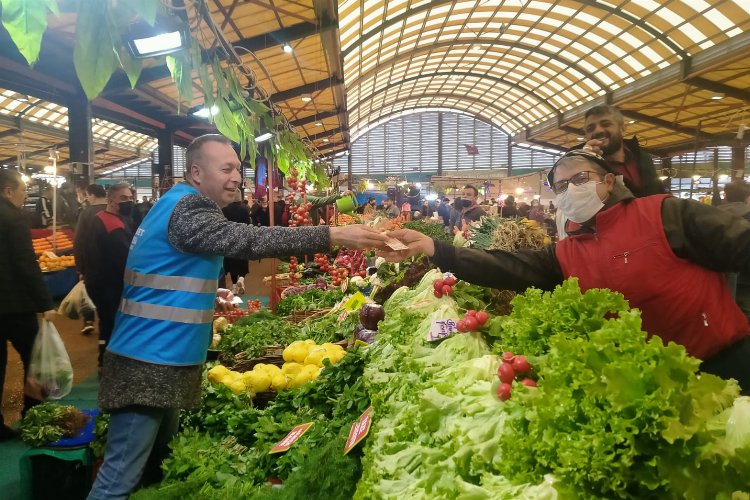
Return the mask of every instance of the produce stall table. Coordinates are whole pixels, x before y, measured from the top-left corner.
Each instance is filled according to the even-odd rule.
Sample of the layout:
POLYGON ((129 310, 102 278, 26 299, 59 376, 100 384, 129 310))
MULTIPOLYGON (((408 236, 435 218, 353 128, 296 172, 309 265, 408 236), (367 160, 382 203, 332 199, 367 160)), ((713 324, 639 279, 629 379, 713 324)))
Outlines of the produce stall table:
POLYGON ((76 284, 79 280, 77 270, 73 267, 69 267, 63 270, 43 273, 43 276, 46 283, 53 298, 57 299, 65 297, 76 284))

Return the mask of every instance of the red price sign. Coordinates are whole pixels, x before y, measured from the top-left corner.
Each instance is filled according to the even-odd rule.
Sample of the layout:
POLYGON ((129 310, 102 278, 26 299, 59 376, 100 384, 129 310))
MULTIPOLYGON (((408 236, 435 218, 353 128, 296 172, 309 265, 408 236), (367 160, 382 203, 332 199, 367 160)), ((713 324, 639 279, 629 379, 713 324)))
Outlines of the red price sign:
POLYGON ((278 443, 270 450, 270 454, 286 452, 313 424, 313 422, 309 422, 295 427, 278 443))
POLYGON ((373 411, 372 407, 369 407, 353 425, 350 431, 344 450, 344 456, 350 451, 360 442, 366 437, 369 432, 371 424, 371 419, 373 411))

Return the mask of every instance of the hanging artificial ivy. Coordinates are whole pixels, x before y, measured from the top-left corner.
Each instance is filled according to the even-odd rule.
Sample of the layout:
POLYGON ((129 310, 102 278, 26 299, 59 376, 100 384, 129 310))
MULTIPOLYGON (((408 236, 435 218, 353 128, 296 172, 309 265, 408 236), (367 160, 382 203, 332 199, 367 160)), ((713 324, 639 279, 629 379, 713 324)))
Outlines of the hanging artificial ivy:
MULTIPOLYGON (((194 74, 198 75, 205 108, 217 111, 210 117, 221 134, 240 145, 240 157, 254 163, 257 153, 256 134, 263 129, 275 131, 270 143, 270 155, 282 172, 287 173, 291 167, 296 167, 300 175, 314 182, 318 177, 310 159, 308 150, 300 138, 283 123, 283 117, 273 114, 268 106, 254 99, 249 91, 240 84, 240 74, 237 67, 224 63, 215 55, 206 63, 202 57, 200 43, 193 36, 188 49, 166 56, 165 60, 178 91, 178 112, 183 103, 189 107, 193 101, 194 74)), ((95 99, 103 90, 114 72, 121 69, 127 74, 131 87, 135 87, 143 67, 143 60, 134 58, 123 42, 123 36, 131 23, 140 19, 153 26, 159 14, 167 14, 161 0, 79 0, 76 8, 77 16, 75 32, 74 66, 81 85, 89 100, 95 99)), ((37 61, 49 14, 60 15, 58 0, 0 0, 3 24, 21 53, 31 66, 37 61)))

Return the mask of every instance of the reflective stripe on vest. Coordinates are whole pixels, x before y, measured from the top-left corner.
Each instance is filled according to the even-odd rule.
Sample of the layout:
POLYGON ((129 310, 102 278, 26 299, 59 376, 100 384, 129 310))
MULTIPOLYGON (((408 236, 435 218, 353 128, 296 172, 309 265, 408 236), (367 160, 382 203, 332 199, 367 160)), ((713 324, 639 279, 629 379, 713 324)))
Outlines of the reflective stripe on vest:
POLYGON ((124 275, 124 282, 131 285, 136 286, 164 290, 173 290, 198 293, 215 293, 217 286, 217 280, 210 280, 198 278, 178 276, 171 276, 152 274, 143 274, 126 268, 124 275))
POLYGON ((210 322, 213 317, 213 309, 205 310, 188 309, 176 307, 151 304, 143 302, 139 302, 122 299, 120 306, 120 312, 131 315, 152 319, 182 323, 199 324, 210 322))

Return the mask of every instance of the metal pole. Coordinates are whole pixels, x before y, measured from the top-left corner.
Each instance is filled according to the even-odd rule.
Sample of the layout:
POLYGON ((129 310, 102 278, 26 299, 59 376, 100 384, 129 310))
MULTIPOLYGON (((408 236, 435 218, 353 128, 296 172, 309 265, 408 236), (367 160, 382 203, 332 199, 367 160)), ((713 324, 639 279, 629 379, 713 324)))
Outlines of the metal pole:
POLYGON ((52 233, 52 243, 53 251, 57 252, 57 240, 56 236, 57 232, 57 171, 57 151, 54 149, 49 149, 49 157, 52 161, 53 189, 53 209, 52 220, 53 224, 52 233))

